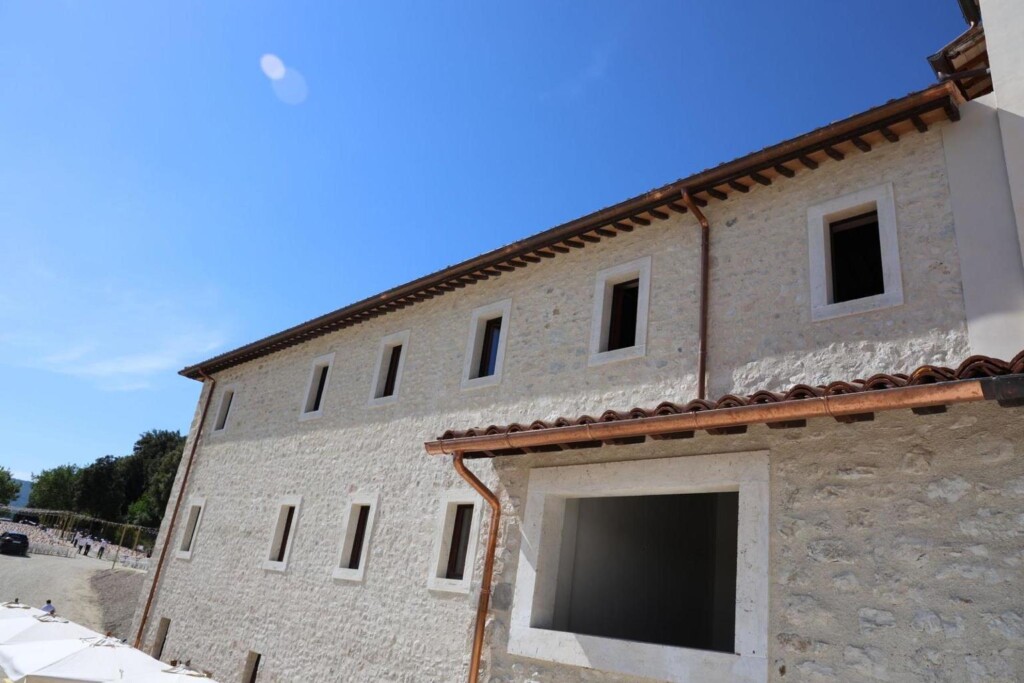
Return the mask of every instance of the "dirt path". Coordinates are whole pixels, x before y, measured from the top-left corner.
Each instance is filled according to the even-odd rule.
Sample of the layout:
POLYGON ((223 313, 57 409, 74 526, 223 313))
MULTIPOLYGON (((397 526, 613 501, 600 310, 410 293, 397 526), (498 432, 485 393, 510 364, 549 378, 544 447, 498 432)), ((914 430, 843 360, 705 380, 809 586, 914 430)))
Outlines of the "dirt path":
POLYGON ((112 631, 119 637, 126 637, 144 574, 130 569, 110 570, 110 562, 77 556, 73 558, 33 555, 27 558, 14 556, 0 555, 0 601, 13 600, 16 596, 21 602, 39 607, 48 599, 52 600, 59 615, 102 633, 112 631))

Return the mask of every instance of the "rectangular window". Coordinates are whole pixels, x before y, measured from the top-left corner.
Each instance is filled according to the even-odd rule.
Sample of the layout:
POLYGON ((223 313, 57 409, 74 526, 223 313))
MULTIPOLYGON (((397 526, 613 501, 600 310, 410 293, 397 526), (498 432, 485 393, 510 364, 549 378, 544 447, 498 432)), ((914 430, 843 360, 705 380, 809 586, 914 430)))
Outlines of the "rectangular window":
POLYGON ((322 366, 317 369, 314 391, 310 394, 307 403, 306 412, 318 412, 321 408, 323 396, 327 382, 329 370, 329 366, 322 366))
POLYGON ((853 217, 835 221, 829 224, 831 260, 832 292, 831 304, 868 297, 884 293, 884 286, 877 210, 853 217))
POLYGON ((462 580, 464 575, 474 506, 470 504, 458 504, 455 509, 454 523, 450 540, 448 558, 445 575, 445 579, 462 580))
POLYGON ((646 341, 650 286, 651 256, 600 271, 595 284, 593 317, 591 324, 591 339, 588 365, 592 366, 614 361, 643 357, 646 353, 646 341))
POLYGON ((160 660, 163 654, 170 625, 170 618, 161 618, 159 622, 156 634, 151 652, 151 656, 155 659, 160 660))
POLYGON ((472 315, 462 384, 462 388, 468 388, 498 384, 501 380, 504 354, 507 343, 511 305, 511 300, 505 300, 498 303, 476 309, 472 315))
POLYGON ((360 566, 369 515, 370 511, 370 507, 365 505, 356 506, 358 512, 355 522, 356 526, 354 531, 352 547, 346 564, 348 569, 358 569, 360 566))
POLYGON ((476 377, 488 377, 494 375, 497 367, 497 359, 502 323, 501 317, 489 320, 485 323, 480 355, 476 377))
POLYGON ((274 545, 271 552, 270 560, 276 562, 284 562, 294 519, 295 510, 295 506, 286 506, 281 509, 279 524, 279 532, 276 537, 274 545))
POLYGON ((190 559, 195 548, 198 531, 202 518, 202 514, 205 503, 205 498, 192 498, 189 503, 188 513, 184 525, 180 542, 176 554, 177 559, 190 559))
POLYGON ((388 403, 394 401, 399 393, 407 346, 409 339, 409 330, 400 332, 389 335, 382 340, 379 349, 370 398, 371 405, 388 403))
POLYGON ((267 558, 264 564, 264 568, 273 570, 282 571, 286 569, 288 559, 293 542, 301 500, 297 495, 280 499, 277 518, 267 558))
POLYGON ((903 303, 902 279, 899 252, 894 191, 892 183, 885 183, 812 205, 807 212, 811 321, 819 321, 892 307, 903 303))
POLYGON ((734 492, 567 499, 562 546, 553 626, 555 630, 639 642, 733 653, 734 647, 738 495, 734 492))
POLYGON ((375 512, 379 498, 379 493, 361 493, 353 496, 348 504, 348 510, 343 522, 344 531, 338 564, 333 573, 333 578, 354 581, 362 581, 367 563, 375 512))
POLYGON ((334 355, 333 353, 314 359, 300 418, 305 419, 314 418, 321 415, 327 389, 329 384, 330 370, 334 355))
POLYGON ((741 683, 764 683, 768 680, 769 504, 769 452, 760 451, 538 468, 530 470, 521 525, 522 539, 509 625, 508 654, 664 681, 735 681, 741 683))
POLYGON ((225 428, 235 393, 234 389, 229 388, 224 391, 221 399, 214 426, 214 431, 221 431, 225 428))
POLYGON ((612 299, 609 323, 607 351, 635 346, 636 341, 636 330, 639 295, 639 278, 616 284, 612 287, 612 299))
POLYGON ((250 650, 247 656, 246 662, 243 670, 242 683, 256 683, 258 679, 259 669, 261 661, 261 654, 250 650))
POLYGON ((397 375, 402 352, 402 345, 395 345, 391 350, 389 359, 383 388, 381 393, 381 397, 392 396, 395 392, 397 375))
POLYGON ((475 493, 456 489, 445 494, 440 512, 434 552, 435 559, 432 572, 427 582, 430 589, 468 593, 473 576, 473 570, 480 514, 480 510, 475 493))
POLYGON ((190 509, 188 518, 181 544, 180 550, 184 552, 190 551, 192 547, 201 510, 201 506, 193 505, 190 509))

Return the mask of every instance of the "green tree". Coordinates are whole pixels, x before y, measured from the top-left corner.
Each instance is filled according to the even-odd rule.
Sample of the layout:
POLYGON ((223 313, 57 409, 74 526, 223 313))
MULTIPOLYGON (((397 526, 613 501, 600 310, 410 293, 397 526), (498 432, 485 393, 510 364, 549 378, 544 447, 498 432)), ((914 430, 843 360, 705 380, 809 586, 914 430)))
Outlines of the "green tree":
POLYGON ((76 465, 68 464, 45 470, 34 476, 32 489, 29 496, 29 507, 57 510, 75 510, 76 494, 80 469, 76 465))
POLYGON ((76 494, 75 511, 111 521, 120 521, 122 508, 124 501, 124 481, 118 457, 109 455, 97 459, 94 463, 80 470, 76 494))
POLYGON ((8 505, 13 499, 17 497, 21 489, 21 484, 15 481, 9 469, 5 467, 0 467, 0 505, 8 505))
POLYGON ((124 515, 129 518, 138 517, 140 510, 147 510, 151 521, 146 523, 139 521, 133 523, 148 524, 161 519, 167 498, 163 493, 163 483, 168 467, 172 483, 183 450, 185 439, 179 432, 166 430, 151 430, 141 435, 134 445, 132 454, 121 459, 120 464, 124 489, 124 515), (143 503, 132 511, 132 506, 141 499, 143 503), (154 521, 151 513, 156 510, 154 521), (157 479, 161 483, 154 488, 157 479))

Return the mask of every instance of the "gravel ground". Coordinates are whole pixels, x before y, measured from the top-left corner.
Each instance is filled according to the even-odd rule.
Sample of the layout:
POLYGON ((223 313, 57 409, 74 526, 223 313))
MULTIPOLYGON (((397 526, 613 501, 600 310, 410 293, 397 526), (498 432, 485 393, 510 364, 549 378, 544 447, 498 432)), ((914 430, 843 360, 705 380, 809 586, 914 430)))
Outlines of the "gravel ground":
POLYGON ((71 558, 37 555, 26 557, 0 555, 0 601, 13 600, 16 596, 21 602, 39 607, 49 598, 56 608, 57 614, 101 633, 111 631, 118 637, 126 637, 145 573, 134 570, 119 568, 111 571, 109 562, 78 556, 71 558))
POLYGON ((101 570, 91 575, 90 584, 95 594, 99 597, 102 613, 103 627, 100 632, 110 632, 115 636, 122 639, 128 638, 134 612, 145 576, 144 572, 128 569, 119 568, 101 570))

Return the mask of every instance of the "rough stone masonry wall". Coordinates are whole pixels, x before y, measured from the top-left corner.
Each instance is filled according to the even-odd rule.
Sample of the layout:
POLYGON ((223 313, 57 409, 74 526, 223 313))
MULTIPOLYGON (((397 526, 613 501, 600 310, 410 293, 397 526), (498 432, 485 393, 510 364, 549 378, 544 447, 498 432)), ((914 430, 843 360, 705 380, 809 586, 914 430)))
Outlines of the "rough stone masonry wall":
POLYGON ((518 658, 505 654, 527 479, 531 467, 767 449, 770 453, 771 498, 769 680, 784 683, 804 681, 1018 682, 1024 678, 1024 409, 987 404, 952 407, 946 415, 918 416, 908 411, 878 414, 874 422, 845 425, 829 420, 812 421, 807 428, 777 431, 755 426, 745 435, 731 437, 699 435, 694 440, 505 458, 496 461, 505 517, 490 621, 489 683, 552 683, 647 680, 518 658))
MULTIPOLYGON (((172 620, 164 656, 190 659, 226 680, 238 680, 247 650, 263 653, 262 680, 458 681, 465 676, 476 596, 432 592, 426 586, 440 496, 448 488, 466 488, 445 460, 426 457, 421 443, 446 429, 687 400, 695 395, 699 232, 689 216, 676 217, 218 373, 213 411, 226 385, 237 384, 227 429, 203 434, 186 497, 205 496, 207 500, 191 560, 168 559, 143 642, 149 646, 161 616, 172 620), (599 270, 646 256, 653 257, 647 356, 591 368, 587 366, 594 279, 599 270), (503 379, 498 386, 468 390, 459 387, 472 309, 512 298, 503 379), (345 504, 351 494, 372 490, 382 494, 362 585, 332 580, 345 504), (372 373, 382 336, 406 329, 411 331, 398 401, 384 406, 368 406, 372 373), (281 495, 303 495, 287 573, 262 570, 281 495), (336 352, 321 419, 298 420, 313 357, 336 352)), ((940 134, 934 130, 816 170, 707 208, 712 223, 711 394, 907 369, 923 362, 954 363, 969 354, 940 134), (895 185, 906 303, 901 307, 823 323, 809 322, 805 211, 810 204, 885 181, 895 185)), ((171 544, 180 542, 183 525, 179 521, 171 544)))

